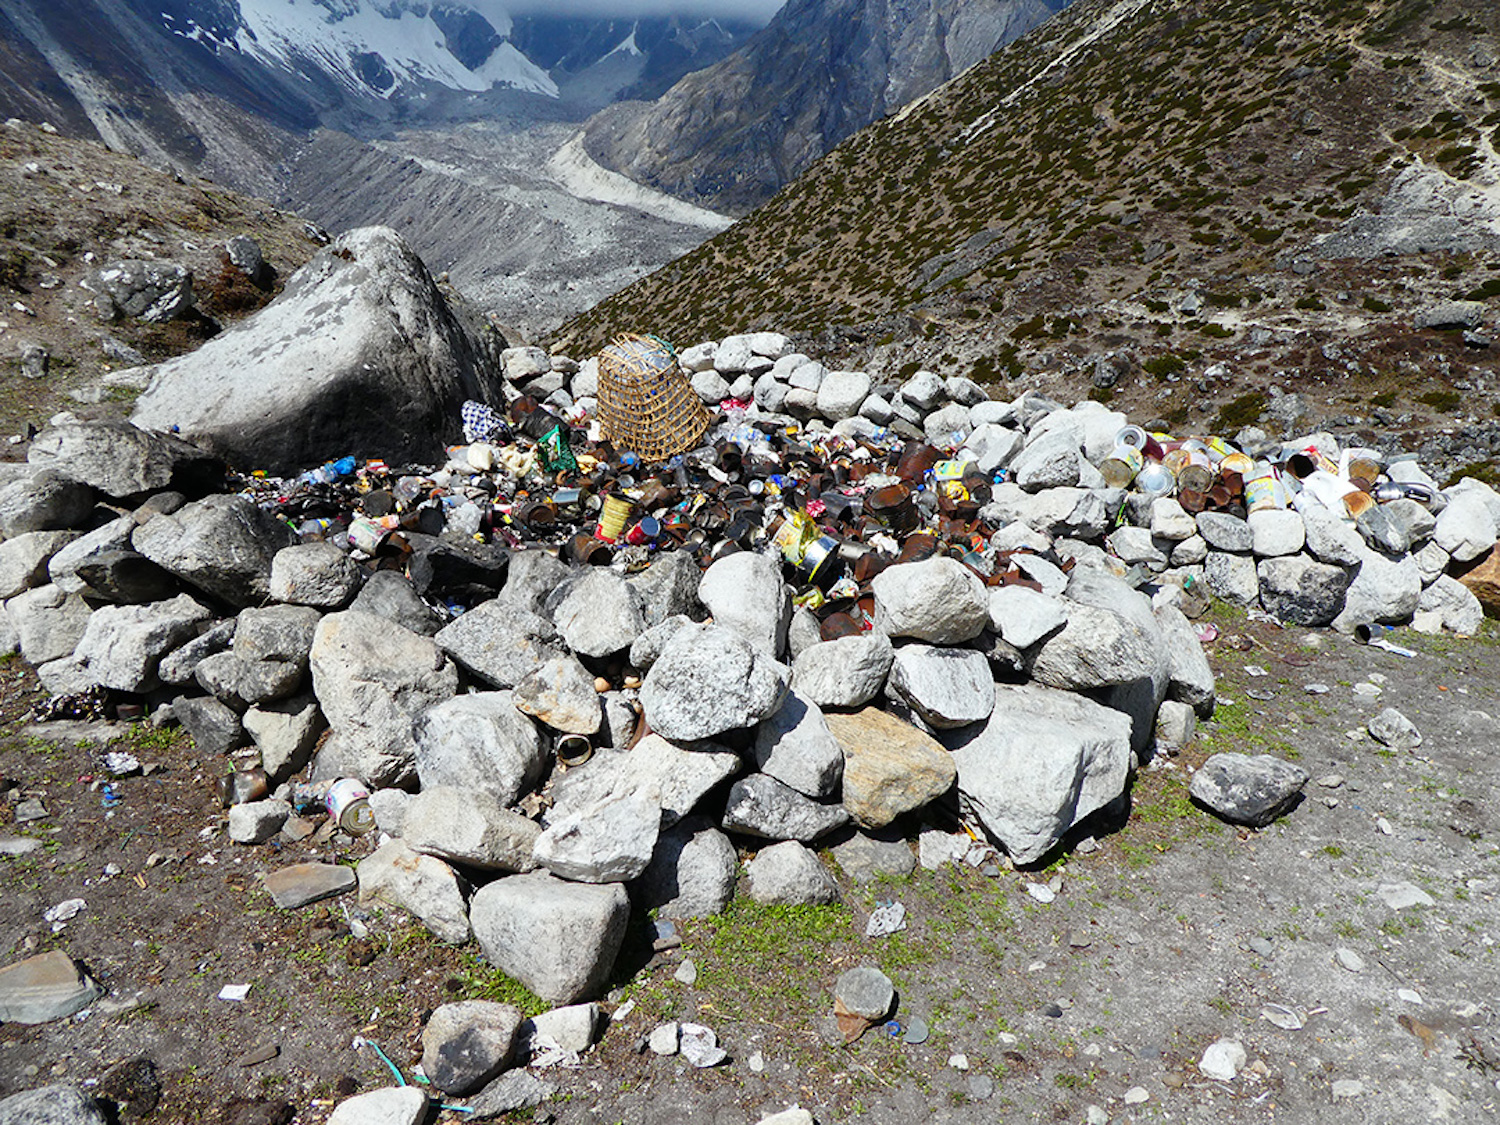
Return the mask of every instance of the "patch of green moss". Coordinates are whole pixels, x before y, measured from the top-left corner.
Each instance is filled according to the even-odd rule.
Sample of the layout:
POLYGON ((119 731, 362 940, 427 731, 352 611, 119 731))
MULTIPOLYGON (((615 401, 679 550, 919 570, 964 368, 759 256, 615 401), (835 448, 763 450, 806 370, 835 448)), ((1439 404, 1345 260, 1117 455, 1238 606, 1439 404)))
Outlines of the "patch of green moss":
POLYGON ((1264 392, 1256 391, 1242 395, 1225 404, 1218 413, 1211 430, 1220 433, 1231 433, 1247 426, 1255 424, 1266 409, 1268 400, 1264 392))

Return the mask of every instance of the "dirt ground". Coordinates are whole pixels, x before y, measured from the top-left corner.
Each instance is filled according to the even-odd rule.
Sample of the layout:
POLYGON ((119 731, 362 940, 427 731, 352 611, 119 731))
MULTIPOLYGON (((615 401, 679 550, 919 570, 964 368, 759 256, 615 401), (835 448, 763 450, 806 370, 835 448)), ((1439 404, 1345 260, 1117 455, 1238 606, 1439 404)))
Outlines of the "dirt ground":
MULTIPOLYGON (((749 1123, 796 1103, 824 1122, 1011 1121, 1395 1122, 1500 1120, 1496 893, 1500 891, 1499 630, 1468 638, 1391 635, 1418 652, 1409 659, 1321 631, 1289 629, 1215 610, 1220 637, 1209 645, 1222 696, 1218 715, 1178 757, 1159 759, 1139 774, 1125 824, 1091 824, 1046 869, 952 866, 857 886, 840 870, 843 905, 788 910, 737 902, 724 917, 682 925, 680 947, 652 954, 650 920, 638 917, 605 1009, 635 1002, 577 1069, 541 1072, 558 1093, 514 1121, 749 1123), (1188 771, 1210 752, 1230 749, 1295 758, 1313 777, 1301 806, 1264 831, 1236 830, 1190 804, 1188 771), (876 1028, 845 1048, 831 1025, 831 985, 842 970, 862 963, 880 966, 899 987, 898 1022, 925 1021, 931 1034, 918 1045, 876 1028), (667 1018, 711 1025, 731 1057, 710 1071, 643 1051, 642 1036, 667 1018), (1399 707, 1425 736, 1417 751, 1391 751, 1359 733, 1382 706, 1399 707), (1195 1063, 1220 1037, 1242 1043, 1247 1065, 1229 1083, 1202 1077, 1195 1063), (889 899, 906 905, 908 929, 883 939, 863 937, 869 911, 889 899), (1423 889, 1434 904, 1393 910, 1380 887, 1401 882, 1423 889), (698 970, 690 987, 674 976, 685 958, 698 970), (1341 948, 1364 964, 1357 973, 1340 965, 1341 948), (1043 904, 1028 885, 1048 885, 1056 898, 1043 904)), ((108 994, 80 1016, 39 1027, 0 1026, 0 1095, 63 1080, 152 1100, 122 1062, 151 1059, 162 1089, 148 1122, 323 1122, 340 1096, 391 1084, 391 1072, 356 1036, 376 1042, 411 1080, 424 1018, 438 1003, 479 996, 542 1005, 485 964, 474 946, 446 948, 394 911, 366 912, 350 896, 291 913, 276 909, 258 883, 268 870, 305 859, 356 862, 374 842, 320 832, 304 842, 245 847, 229 842, 215 784, 229 760, 200 758, 186 737, 141 726, 27 725, 19 716, 41 693, 17 659, 3 667, 0 835, 40 838, 41 850, 0 860, 0 964, 56 947, 84 963, 108 994), (120 738, 148 770, 104 785, 100 746, 120 738), (73 897, 87 905, 55 933, 43 912, 73 897), (36 796, 47 818, 17 826, 17 801, 36 796), (216 998, 230 984, 251 985, 242 1003, 216 998)))

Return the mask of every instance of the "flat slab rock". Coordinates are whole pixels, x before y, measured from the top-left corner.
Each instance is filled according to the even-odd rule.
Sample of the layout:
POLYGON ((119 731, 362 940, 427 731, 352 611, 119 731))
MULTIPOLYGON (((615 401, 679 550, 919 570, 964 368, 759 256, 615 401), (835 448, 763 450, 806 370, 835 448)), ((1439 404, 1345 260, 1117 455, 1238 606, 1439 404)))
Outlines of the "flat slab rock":
POLYGON ((99 994, 98 988, 72 959, 58 949, 34 956, 0 969, 0 1021, 35 1025, 70 1016, 91 1004, 99 994))
POLYGON ((356 889, 357 879, 354 869, 346 866, 318 863, 301 863, 277 869, 266 876, 264 885, 276 906, 283 909, 295 909, 356 889))

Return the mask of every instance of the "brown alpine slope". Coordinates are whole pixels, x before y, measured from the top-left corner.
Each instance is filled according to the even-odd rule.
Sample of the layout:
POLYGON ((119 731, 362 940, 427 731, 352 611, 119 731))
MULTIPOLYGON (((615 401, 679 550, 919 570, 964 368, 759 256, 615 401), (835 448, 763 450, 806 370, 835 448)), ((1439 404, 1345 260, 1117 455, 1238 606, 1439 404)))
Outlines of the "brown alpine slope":
POLYGON ((684 343, 764 326, 802 334, 881 375, 903 365, 1104 398, 1175 427, 1331 424, 1403 430, 1414 445, 1446 439, 1430 432, 1439 419, 1462 426, 1465 455, 1489 456, 1496 352, 1478 333, 1417 331, 1414 318, 1435 303, 1465 296, 1491 304, 1500 290, 1500 70, 1495 49, 1500 12, 1483 2, 1417 3, 1085 0, 895 116, 856 134, 770 202, 717 238, 577 318, 559 334, 558 344, 577 354, 622 329, 659 332, 684 343))

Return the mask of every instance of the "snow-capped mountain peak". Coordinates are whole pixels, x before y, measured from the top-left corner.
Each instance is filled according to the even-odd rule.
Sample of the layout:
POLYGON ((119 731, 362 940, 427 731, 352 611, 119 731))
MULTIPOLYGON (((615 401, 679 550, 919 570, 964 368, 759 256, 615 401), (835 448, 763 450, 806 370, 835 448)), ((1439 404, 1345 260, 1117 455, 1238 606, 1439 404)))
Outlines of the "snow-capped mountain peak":
POLYGON ((530 61, 505 38, 510 29, 510 18, 494 3, 454 1, 433 5, 414 0, 238 0, 242 25, 234 43, 242 52, 295 71, 309 64, 330 74, 351 89, 367 90, 387 99, 405 87, 428 82, 458 90, 483 91, 499 86, 554 97, 559 91, 547 72, 530 61))

